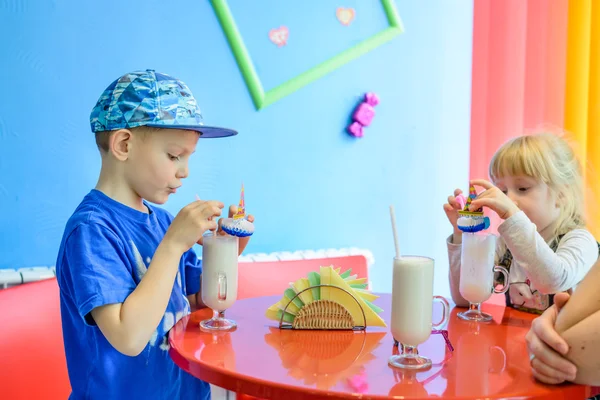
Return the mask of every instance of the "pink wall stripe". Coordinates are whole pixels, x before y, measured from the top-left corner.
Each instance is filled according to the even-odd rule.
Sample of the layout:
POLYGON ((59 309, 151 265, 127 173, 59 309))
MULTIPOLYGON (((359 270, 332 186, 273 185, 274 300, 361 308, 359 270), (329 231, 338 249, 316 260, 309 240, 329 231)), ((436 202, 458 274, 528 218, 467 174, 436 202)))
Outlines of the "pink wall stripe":
MULTIPOLYGON (((510 138, 522 134, 527 130, 550 124, 562 127, 564 122, 564 107, 568 0, 530 0, 526 2, 519 0, 476 0, 474 6, 472 86, 470 169, 471 178, 488 178, 488 164, 493 154, 501 144, 510 138)), ((497 218, 492 218, 492 231, 496 229, 499 222, 497 218)), ((504 303, 503 296, 494 296, 493 302, 504 303)))

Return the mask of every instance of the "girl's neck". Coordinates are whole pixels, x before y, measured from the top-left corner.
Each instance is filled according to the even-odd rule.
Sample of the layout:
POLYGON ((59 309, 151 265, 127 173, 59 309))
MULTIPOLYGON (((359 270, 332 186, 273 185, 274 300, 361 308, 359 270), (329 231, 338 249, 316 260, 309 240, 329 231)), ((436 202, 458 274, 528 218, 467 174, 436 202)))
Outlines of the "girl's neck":
POLYGON ((546 242, 549 243, 556 238, 556 234, 555 230, 557 221, 555 220, 546 227, 544 228, 540 231, 538 231, 539 233, 546 242))

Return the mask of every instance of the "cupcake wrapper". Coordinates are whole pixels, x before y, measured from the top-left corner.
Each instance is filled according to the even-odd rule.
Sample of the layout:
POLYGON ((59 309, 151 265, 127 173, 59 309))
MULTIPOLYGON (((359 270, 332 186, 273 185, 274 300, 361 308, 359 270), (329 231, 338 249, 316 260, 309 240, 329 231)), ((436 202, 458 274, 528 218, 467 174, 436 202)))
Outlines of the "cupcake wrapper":
POLYGON ((251 236, 254 231, 254 225, 249 221, 245 219, 241 219, 237 220, 230 218, 226 218, 228 219, 223 220, 221 227, 223 231, 230 235, 240 237, 244 237, 251 236))
POLYGON ((222 230, 228 234, 234 236, 241 237, 245 237, 250 236, 254 233, 252 232, 234 227, 230 227, 222 226, 222 230))

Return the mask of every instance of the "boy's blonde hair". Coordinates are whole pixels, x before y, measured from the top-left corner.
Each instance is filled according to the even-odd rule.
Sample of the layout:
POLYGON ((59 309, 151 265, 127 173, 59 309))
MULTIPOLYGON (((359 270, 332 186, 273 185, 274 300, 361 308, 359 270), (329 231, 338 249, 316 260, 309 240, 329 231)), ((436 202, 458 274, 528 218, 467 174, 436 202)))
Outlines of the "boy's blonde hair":
POLYGON ((550 189, 557 195, 560 214, 554 226, 553 239, 574 229, 585 227, 584 206, 584 185, 581 166, 572 148, 565 139, 555 134, 549 133, 538 133, 513 138, 500 147, 491 160, 489 168, 489 174, 492 181, 508 176, 515 176, 522 175, 531 177, 547 184, 550 189))

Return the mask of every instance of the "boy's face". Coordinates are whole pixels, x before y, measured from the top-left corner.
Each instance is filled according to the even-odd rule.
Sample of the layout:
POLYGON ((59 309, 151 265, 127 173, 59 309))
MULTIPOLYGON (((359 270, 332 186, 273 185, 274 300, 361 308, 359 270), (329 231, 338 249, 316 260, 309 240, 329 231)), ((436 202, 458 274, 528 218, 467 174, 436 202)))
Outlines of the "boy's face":
POLYGON ((173 129, 160 129, 158 130, 150 130, 145 134, 132 134, 131 150, 126 161, 128 164, 125 170, 126 178, 130 186, 139 197, 156 204, 163 204, 167 201, 170 194, 174 193, 182 184, 182 180, 188 176, 188 165, 189 157, 194 153, 199 136, 196 131, 173 129))

